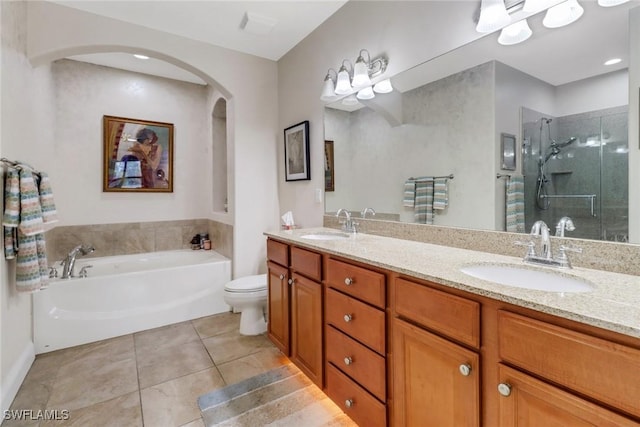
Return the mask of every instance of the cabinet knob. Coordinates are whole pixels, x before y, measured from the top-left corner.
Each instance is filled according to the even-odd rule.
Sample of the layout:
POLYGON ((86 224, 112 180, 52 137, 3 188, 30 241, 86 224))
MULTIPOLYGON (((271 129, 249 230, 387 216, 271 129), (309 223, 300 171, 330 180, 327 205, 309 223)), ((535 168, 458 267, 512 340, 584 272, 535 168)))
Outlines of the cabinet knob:
POLYGON ((288 284, 291 285, 295 282, 295 279, 291 278, 288 280, 288 284))
POLYGON ((354 406, 355 402, 351 399, 347 399, 345 402, 345 406, 348 408, 350 408, 354 406))
POLYGON ((511 392, 511 385, 504 383, 500 383, 498 386, 498 390, 501 395, 506 397, 510 396, 511 392))
POLYGON ((471 373, 472 369, 470 365, 468 364, 461 364, 459 367, 459 369, 460 373, 464 376, 469 376, 471 373))
POLYGON ((344 279, 344 281, 345 285, 349 286, 350 285, 354 283, 352 282, 354 282, 352 278, 350 278, 348 277, 344 279))
POLYGON ((343 316, 345 322, 350 322, 353 318, 351 314, 345 314, 344 317, 343 316))
POLYGON ((280 280, 284 280, 285 277, 284 274, 280 274, 279 277, 280 280))
POLYGON ((353 363, 353 359, 350 357, 348 356, 344 358, 344 363, 347 365, 349 365, 353 363))

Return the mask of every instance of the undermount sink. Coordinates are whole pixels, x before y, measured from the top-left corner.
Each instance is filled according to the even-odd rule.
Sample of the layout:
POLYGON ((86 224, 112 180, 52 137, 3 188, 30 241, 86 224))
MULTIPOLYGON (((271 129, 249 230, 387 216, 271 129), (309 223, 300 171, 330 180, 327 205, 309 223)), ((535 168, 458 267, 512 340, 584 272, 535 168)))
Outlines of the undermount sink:
POLYGON ((461 268, 460 271, 470 276, 504 285, 533 290, 538 290, 552 292, 590 292, 596 287, 591 283, 580 278, 570 276, 565 274, 538 270, 529 268, 512 265, 479 264, 461 268))
POLYGON ((347 239, 351 236, 346 233, 334 232, 318 232, 314 233, 299 236, 304 239, 315 240, 337 240, 347 239))

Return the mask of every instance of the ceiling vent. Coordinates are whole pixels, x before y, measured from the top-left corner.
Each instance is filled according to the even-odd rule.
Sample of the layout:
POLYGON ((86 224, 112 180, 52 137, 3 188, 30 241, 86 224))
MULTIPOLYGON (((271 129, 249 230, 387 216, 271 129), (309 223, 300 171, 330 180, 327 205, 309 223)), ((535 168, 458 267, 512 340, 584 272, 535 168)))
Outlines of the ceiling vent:
POLYGON ((275 19, 253 13, 247 11, 244 15, 240 25, 241 29, 249 33, 257 35, 266 35, 270 33, 277 23, 275 19))

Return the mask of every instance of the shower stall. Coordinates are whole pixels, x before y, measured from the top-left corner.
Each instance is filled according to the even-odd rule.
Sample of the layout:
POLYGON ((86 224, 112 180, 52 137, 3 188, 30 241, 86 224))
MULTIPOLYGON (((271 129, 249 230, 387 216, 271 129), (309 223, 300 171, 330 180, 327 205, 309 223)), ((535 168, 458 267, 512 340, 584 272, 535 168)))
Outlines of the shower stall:
POLYGON ((626 242, 628 238, 628 106, 614 108, 560 117, 522 108, 523 173, 525 178, 525 226, 528 231, 536 220, 543 220, 553 229, 565 217, 570 217, 576 229, 565 232, 565 236, 572 237, 626 242))

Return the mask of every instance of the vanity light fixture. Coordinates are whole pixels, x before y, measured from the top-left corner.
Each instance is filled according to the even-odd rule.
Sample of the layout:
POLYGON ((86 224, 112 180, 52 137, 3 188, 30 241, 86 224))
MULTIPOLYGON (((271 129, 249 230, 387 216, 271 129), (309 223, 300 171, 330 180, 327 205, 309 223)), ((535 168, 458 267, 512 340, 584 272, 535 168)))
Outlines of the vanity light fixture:
POLYGON ((479 20, 475 30, 481 33, 489 33, 497 30, 509 24, 510 18, 505 5, 504 0, 482 0, 481 5, 481 10, 479 20))
POLYGON ((568 0, 548 9, 543 20, 543 25, 548 28, 557 28, 571 24, 580 18, 584 12, 584 9, 579 4, 577 0, 568 0))
POLYGON ((528 39, 532 35, 532 31, 530 28, 526 19, 524 19, 502 29, 499 37, 498 42, 503 45, 511 45, 520 43, 528 39))
POLYGON ((391 84, 390 79, 385 79, 375 84, 373 87, 374 92, 383 94, 385 93, 389 93, 393 91, 393 88, 391 84))
POLYGON ((379 93, 387 93, 393 90, 389 81, 380 85, 379 90, 371 87, 373 85, 372 78, 382 75, 386 70, 388 62, 385 57, 371 58, 369 52, 365 49, 361 49, 353 67, 348 59, 344 59, 337 73, 331 67, 328 71, 324 79, 322 91, 320 99, 325 102, 331 101, 337 96, 353 94, 356 90, 361 99, 370 99, 374 97, 374 90, 379 93))
POLYGON ((145 55, 139 54, 133 54, 134 57, 138 59, 145 60, 149 59, 149 57, 145 55))

